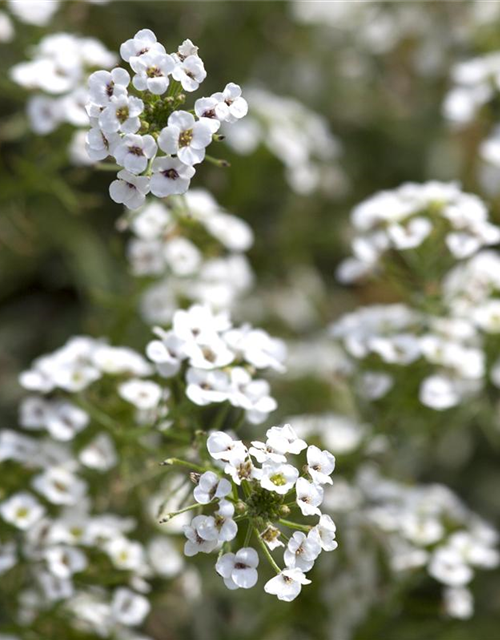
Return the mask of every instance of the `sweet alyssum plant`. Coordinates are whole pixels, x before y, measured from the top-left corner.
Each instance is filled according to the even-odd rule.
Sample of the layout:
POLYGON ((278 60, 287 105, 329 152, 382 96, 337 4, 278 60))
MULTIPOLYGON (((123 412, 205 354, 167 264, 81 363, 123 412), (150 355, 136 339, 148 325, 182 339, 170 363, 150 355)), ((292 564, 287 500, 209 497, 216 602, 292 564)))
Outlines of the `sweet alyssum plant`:
MULTIPOLYGON (((0 435, 0 458, 8 467, 0 505, 0 570, 8 587, 9 615, 8 631, 15 637, 33 627, 47 637, 65 636, 68 626, 79 632, 124 640, 136 638, 133 629, 143 623, 166 580, 176 580, 178 590, 191 569, 185 568, 178 534, 184 534, 186 557, 201 551, 217 551, 216 570, 230 589, 254 586, 260 557, 265 557, 277 575, 265 584, 266 591, 290 602, 310 580, 305 576, 322 550, 335 549, 335 524, 319 509, 335 463, 333 455, 298 438, 290 425, 268 429, 266 442, 254 440, 249 448, 229 434, 246 423, 259 425, 278 407, 262 374, 267 370, 284 371, 285 344, 250 325, 234 326, 228 312, 211 309, 206 303, 170 311, 143 355, 125 346, 110 345, 106 339, 83 336, 72 337, 62 348, 37 359, 19 382, 29 393, 19 408, 22 432, 7 429, 0 435), (280 547, 284 551, 282 567, 271 554, 280 547), (184 504, 194 481, 194 504, 184 504), (182 518, 197 513, 190 523, 182 518)), ((243 117, 247 106, 236 85, 195 103, 194 114, 179 109, 185 101, 184 91, 194 91, 207 74, 195 47, 189 40, 170 56, 151 31, 143 30, 121 46, 121 54, 136 75, 119 68, 97 71, 89 78, 91 129, 86 140, 90 156, 99 162, 110 153, 123 168, 110 188, 111 196, 132 209, 144 204, 146 194, 177 198, 164 204, 154 201, 136 214, 129 211, 126 223, 145 234, 169 235, 168 261, 181 271, 197 246, 170 242, 177 237, 184 209, 197 203, 200 219, 230 246, 247 247, 248 229, 214 206, 209 197, 179 201, 221 122, 243 117), (233 244, 221 227, 228 221, 237 232, 233 244)), ((195 274, 199 263, 191 266, 190 275, 195 274)))

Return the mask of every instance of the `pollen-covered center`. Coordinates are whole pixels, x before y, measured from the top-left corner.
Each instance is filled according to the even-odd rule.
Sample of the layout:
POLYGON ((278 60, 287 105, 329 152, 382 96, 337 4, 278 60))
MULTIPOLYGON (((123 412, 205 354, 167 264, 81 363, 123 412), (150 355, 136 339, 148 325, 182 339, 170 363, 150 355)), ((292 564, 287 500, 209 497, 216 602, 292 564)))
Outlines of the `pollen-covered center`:
POLYGON ((286 485, 287 481, 285 477, 282 473, 278 473, 270 476, 270 479, 273 484, 277 486, 282 486, 286 485))
POLYGON ((179 136, 178 142, 180 147, 182 148, 190 145, 193 139, 194 134, 192 129, 187 129, 182 132, 179 136))
POLYGON ((160 68, 155 65, 151 65, 153 66, 148 67, 146 73, 149 78, 161 77, 164 75, 163 74, 160 68))
POLYGON ((129 110, 127 106, 126 106, 119 108, 116 112, 116 116, 119 121, 119 122, 123 123, 124 122, 128 119, 129 115, 129 110))

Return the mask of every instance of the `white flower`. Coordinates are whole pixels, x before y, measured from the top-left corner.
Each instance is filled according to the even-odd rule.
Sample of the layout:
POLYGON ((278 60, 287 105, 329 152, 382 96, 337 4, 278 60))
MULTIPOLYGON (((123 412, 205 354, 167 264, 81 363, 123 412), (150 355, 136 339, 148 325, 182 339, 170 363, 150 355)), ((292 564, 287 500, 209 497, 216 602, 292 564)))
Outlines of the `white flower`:
POLYGON ((45 550, 44 554, 49 570, 56 576, 62 579, 70 578, 75 573, 85 570, 88 564, 86 555, 79 549, 73 547, 53 546, 45 550))
POLYGON ((440 582, 449 586, 455 587, 464 586, 472 580, 473 575, 473 571, 465 562, 458 551, 449 547, 439 547, 433 554, 428 567, 428 571, 430 575, 440 582))
POLYGON ((303 515, 307 516, 312 515, 321 515, 321 512, 319 508, 323 500, 324 493, 322 487, 309 482, 304 478, 298 478, 296 483, 297 503, 303 515))
POLYGON ((7 522, 22 530, 28 529, 44 516, 45 512, 45 508, 38 502, 34 496, 26 492, 20 492, 11 496, 6 500, 0 504, 0 516, 7 522))
POLYGON ((336 549, 338 545, 335 539, 336 535, 336 526, 330 516, 326 514, 322 514, 318 524, 313 528, 309 534, 309 537, 316 537, 323 550, 328 551, 332 551, 336 549))
POLYGON ((273 491, 281 495, 284 495, 290 491, 297 481, 299 474, 298 470, 291 464, 266 462, 262 468, 262 477, 260 481, 262 487, 270 491, 273 491))
POLYGON ((106 433, 102 433, 97 436, 81 450, 78 456, 81 463, 86 467, 100 471, 107 471, 117 464, 118 458, 113 440, 106 433))
POLYGON ((141 624, 150 611, 151 606, 147 598, 134 592, 128 588, 120 587, 114 593, 111 605, 111 614, 114 620, 121 624, 129 626, 136 626, 141 624))
POLYGON ((251 588, 256 584, 258 577, 257 567, 259 563, 259 557, 257 553, 253 548, 246 547, 238 550, 236 554, 232 553, 226 553, 220 557, 215 566, 217 573, 223 577, 224 582, 228 589, 233 590, 240 588, 246 589, 251 588))
POLYGON ((86 147, 87 153, 91 160, 96 161, 101 161, 113 154, 114 150, 121 140, 119 133, 104 133, 97 123, 86 133, 86 147))
POLYGON ((50 133, 55 130, 62 120, 61 105, 59 101, 42 95, 37 95, 30 98, 28 102, 27 111, 31 127, 36 134, 41 135, 45 135, 50 133))
POLYGON ((51 436, 58 440, 66 441, 70 440, 78 433, 88 426, 89 421, 89 417, 87 413, 77 406, 67 401, 62 401, 52 404, 47 414, 45 425, 51 436))
POLYGON ((449 587, 444 590, 444 605, 446 613, 453 618, 462 619, 462 620, 471 618, 474 612, 474 602, 472 594, 469 589, 462 587, 449 587))
POLYGON ((184 548, 184 554, 189 557, 195 555, 200 552, 206 553, 210 553, 218 546, 218 539, 206 540, 199 534, 199 528, 206 524, 207 516, 200 515, 193 518, 191 524, 183 526, 183 532, 187 539, 184 548))
POLYGON ((140 120, 138 116, 143 112, 144 104, 142 100, 134 96, 121 95, 117 97, 111 97, 109 104, 104 109, 98 117, 100 126, 105 133, 111 133, 120 131, 123 133, 135 133, 140 127, 140 120))
POLYGON ((182 43, 178 48, 177 55, 179 59, 183 60, 189 56, 197 56, 199 48, 189 39, 185 39, 182 43))
POLYGON ((141 176, 136 176, 125 170, 121 170, 117 176, 118 179, 112 182, 109 189, 110 196, 114 202, 125 205, 128 209, 136 209, 142 206, 145 201, 145 196, 149 191, 150 187, 149 182, 149 178, 141 176))
POLYGON ((265 584, 264 589, 267 593, 277 596, 279 600, 289 602, 295 599, 300 593, 303 585, 310 584, 311 581, 307 579, 304 573, 298 568, 288 568, 283 570, 280 574, 271 579, 265 584))
POLYGON ((233 123, 247 115, 248 111, 248 105, 246 101, 242 96, 242 91, 240 86, 234 83, 228 83, 223 91, 212 95, 211 97, 217 100, 218 104, 214 109, 219 120, 226 121, 230 123, 233 123))
POLYGON ((234 505, 226 500, 221 500, 218 509, 213 516, 207 516, 197 524, 197 532, 202 539, 211 541, 226 542, 233 540, 237 536, 238 528, 236 523, 233 519, 234 511, 234 505))
POLYGON ((185 351, 189 359, 189 364, 193 367, 199 369, 215 369, 224 367, 231 363, 234 359, 234 353, 229 349, 224 341, 216 334, 205 333, 199 335, 195 341, 186 342, 185 351))
POLYGON ((286 348, 284 344, 280 339, 272 338, 266 332, 260 329, 253 329, 248 324, 243 327, 229 330, 224 334, 224 338, 230 347, 238 353, 245 360, 258 369, 271 368, 282 373, 285 369, 283 363, 286 356, 286 348))
POLYGON ((267 444, 274 449, 284 454, 288 453, 296 455, 298 454, 307 447, 307 443, 298 437, 296 433, 290 424, 286 424, 281 427, 272 427, 266 431, 266 435, 268 439, 267 444))
POLYGON ((117 568, 125 570, 137 571, 143 567, 145 562, 145 556, 143 547, 139 542, 133 541, 121 536, 113 538, 106 543, 105 550, 113 563, 117 568))
POLYGON ((87 487, 85 482, 69 471, 61 467, 52 467, 35 477, 32 482, 33 487, 51 503, 59 505, 75 505, 84 497, 87 487))
POLYGON ((180 83, 185 91, 190 92, 196 91, 199 87, 200 83, 206 78, 207 74, 204 67, 203 62, 198 55, 190 55, 186 57, 182 56, 182 58, 178 56, 178 61, 172 73, 172 77, 180 83))
POLYGON ((199 119, 203 118, 211 129, 212 133, 216 133, 220 129, 221 122, 216 110, 220 103, 216 98, 211 97, 207 98, 201 98, 195 101, 195 112, 199 119))
POLYGON ((172 539, 166 536, 154 538, 148 545, 148 560, 155 572, 160 576, 166 578, 170 578, 180 573, 184 565, 184 561, 172 539))
POLYGON ((195 244, 183 237, 173 237, 166 245, 164 249, 164 256, 172 272, 177 275, 184 276, 192 274, 198 270, 203 261, 203 256, 195 244))
POLYGON ((416 217, 409 220, 405 225, 395 224, 390 224, 387 228, 387 233, 396 249, 404 250, 420 246, 425 239, 429 236, 433 228, 432 223, 426 218, 420 217, 416 217))
POLYGON ((146 352, 149 359, 156 363, 158 371, 163 377, 171 377, 177 374, 181 366, 181 362, 185 357, 184 348, 186 343, 172 331, 166 332, 159 328, 155 328, 155 332, 160 338, 160 340, 153 340, 147 345, 146 352))
POLYGON ((176 158, 164 157, 160 157, 153 160, 152 167, 153 174, 151 178, 151 192, 158 197, 166 197, 170 195, 180 195, 184 193, 188 190, 191 179, 195 173, 194 167, 185 164, 176 158))
POLYGON ((199 479, 198 483, 193 492, 194 497, 197 502, 201 504, 207 504, 213 500, 223 498, 231 492, 231 484, 226 478, 221 478, 211 471, 204 472, 199 479))
POLYGON ((165 48, 158 42, 155 33, 148 29, 142 29, 135 34, 134 38, 128 40, 120 46, 120 56, 127 62, 132 62, 132 59, 146 54, 150 51, 160 53, 165 53, 165 48))
POLYGON ((473 314, 473 318, 476 324, 484 331, 488 333, 496 334, 500 333, 500 300, 496 299, 492 299, 487 301, 474 310, 473 314))
POLYGON ((231 463, 234 461, 238 461, 247 457, 248 453, 246 448, 242 441, 233 439, 230 435, 224 432, 218 431, 211 433, 207 440, 207 450, 213 459, 231 463))
POLYGON ((168 126, 161 131, 158 141, 159 147, 166 153, 172 155, 177 155, 180 161, 187 165, 193 165, 202 162, 205 156, 205 148, 212 142, 212 134, 211 127, 203 119, 196 121, 193 115, 185 111, 176 111, 170 115, 168 122, 168 126))
POLYGON ((330 476, 333 472, 335 467, 335 457, 329 452, 325 450, 321 451, 317 446, 310 445, 307 450, 308 471, 312 479, 315 484, 334 484, 330 476))
POLYGON ((162 95, 167 89, 169 85, 169 76, 172 72, 176 64, 174 60, 170 55, 156 51, 151 51, 134 58, 130 62, 131 66, 136 73, 133 79, 133 84, 136 89, 140 91, 149 91, 155 95, 162 95))
POLYGON ((446 376, 441 374, 437 374, 428 377, 423 381, 420 387, 419 396, 420 401, 425 405, 429 407, 440 411, 448 409, 459 404, 461 397, 459 392, 453 380, 446 376))
POLYGON ((224 402, 228 399, 229 393, 229 379, 225 372, 218 370, 209 370, 189 368, 186 374, 186 383, 187 381, 186 393, 187 397, 195 404, 199 406, 205 406, 212 403, 217 403, 224 402))
POLYGON ((38 440, 30 438, 11 430, 4 429, 0 433, 0 461, 11 460, 15 460, 19 462, 31 462, 37 452, 39 447, 38 440))
POLYGON ((270 384, 265 380, 253 380, 246 369, 239 367, 233 367, 230 373, 230 376, 232 389, 229 400, 233 406, 238 406, 246 409, 246 417, 249 422, 253 424, 259 424, 266 420, 269 414, 277 408, 277 403, 275 399, 270 396, 270 384))
POLYGON ((118 389, 119 394, 123 399, 137 407, 139 409, 144 410, 155 409, 158 405, 162 397, 162 388, 157 384, 149 380, 132 379, 121 384, 118 389))
POLYGON ((321 546, 316 536, 307 536, 302 532, 294 532, 288 543, 284 553, 284 559, 285 563, 288 568, 298 568, 304 572, 309 571, 313 566, 315 561, 321 552, 321 546))
POLYGON ((111 72, 104 70, 97 71, 91 74, 88 81, 89 95, 91 102, 101 107, 107 107, 112 97, 119 97, 128 95, 127 88, 130 82, 130 76, 128 72, 121 68, 114 68, 111 72))
POLYGON ((20 20, 25 23, 42 27, 47 25, 50 21, 52 17, 59 7, 59 0, 45 0, 41 3, 40 0, 8 0, 8 6, 12 13, 20 20))
POLYGON ((157 148, 154 138, 150 135, 144 135, 128 134, 122 138, 121 142, 114 148, 113 154, 118 164, 125 167, 126 170, 134 174, 139 174, 145 171, 149 160, 156 154, 157 148))

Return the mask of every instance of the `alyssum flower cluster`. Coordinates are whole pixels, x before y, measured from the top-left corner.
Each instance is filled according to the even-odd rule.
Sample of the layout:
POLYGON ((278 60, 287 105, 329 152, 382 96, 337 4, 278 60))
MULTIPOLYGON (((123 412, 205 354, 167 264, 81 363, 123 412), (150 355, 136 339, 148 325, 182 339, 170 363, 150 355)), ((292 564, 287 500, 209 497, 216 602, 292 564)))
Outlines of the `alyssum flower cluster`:
MULTIPOLYGON (((124 61, 128 62, 133 72, 132 78, 128 71, 119 67, 109 71, 103 70, 93 73, 89 79, 89 101, 87 108, 92 127, 87 137, 87 147, 90 158, 101 161, 111 155, 123 168, 110 186, 111 199, 135 210, 144 203, 146 194, 150 192, 159 198, 186 193, 195 171, 195 166, 205 159, 207 150, 222 122, 234 122, 246 115, 248 107, 237 84, 229 83, 222 92, 196 100, 193 112, 180 109, 186 99, 185 92, 195 92, 207 75, 197 47, 189 40, 184 41, 175 54, 167 54, 152 31, 145 29, 121 45, 120 54, 124 61)), ((225 162, 214 160, 223 167, 225 162)))
POLYGON ((219 551, 215 567, 228 589, 251 589, 258 581, 259 554, 250 544, 253 540, 276 573, 264 586, 265 591, 284 601, 293 601, 310 581, 305 574, 311 569, 322 550, 330 551, 338 547, 335 539, 336 527, 329 516, 321 513, 320 507, 324 496, 324 485, 332 484, 331 474, 336 466, 333 454, 310 445, 296 435, 290 424, 268 429, 266 442, 252 441, 250 448, 226 432, 212 432, 207 439, 207 448, 211 461, 204 467, 177 460, 167 459, 164 464, 182 464, 193 469, 192 478, 196 485, 193 494, 195 502, 181 510, 167 515, 164 522, 179 514, 208 507, 212 513, 196 515, 189 525, 182 527, 187 539, 183 552, 188 556, 219 551), (318 516, 319 520, 315 526, 292 520, 294 511, 305 517, 318 516), (289 455, 299 456, 306 449, 306 463, 301 470, 289 462, 289 455), (284 568, 278 565, 270 552, 280 547, 284 549, 284 568), (247 531, 241 547, 239 541, 233 553, 231 542, 235 545, 240 527, 247 531))

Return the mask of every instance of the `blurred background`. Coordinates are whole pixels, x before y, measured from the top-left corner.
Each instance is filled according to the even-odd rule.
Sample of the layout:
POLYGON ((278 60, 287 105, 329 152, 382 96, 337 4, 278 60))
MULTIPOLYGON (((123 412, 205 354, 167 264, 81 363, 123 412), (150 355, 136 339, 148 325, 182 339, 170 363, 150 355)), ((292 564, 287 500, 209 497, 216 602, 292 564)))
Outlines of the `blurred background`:
MULTIPOLYGON (((394 291, 382 282, 349 289, 337 283, 334 270, 349 251, 351 207, 379 190, 394 188, 407 181, 455 180, 487 201, 493 221, 500 223, 500 170, 481 150, 500 119, 499 87, 467 118, 468 105, 452 104, 449 95, 457 83, 454 69, 460 62, 500 51, 500 2, 171 2, 127 1, 100 3, 62 1, 46 25, 28 24, 6 3, 0 4, 0 285, 0 386, 3 398, 2 421, 13 428, 21 392, 16 378, 36 356, 59 347, 69 336, 84 333, 143 349, 151 335, 137 311, 146 280, 131 277, 126 257, 125 236, 115 228, 123 209, 108 198, 109 174, 81 164, 72 145, 75 127, 66 123, 45 136, 34 134, 25 110, 29 93, 10 79, 9 70, 24 59, 45 34, 61 32, 96 37, 111 51, 141 28, 151 28, 170 51, 188 37, 198 45, 208 73, 202 92, 206 96, 232 81, 242 85, 250 105, 248 121, 238 124, 216 151, 231 163, 230 170, 203 164, 193 185, 207 188, 226 209, 247 221, 256 237, 248 258, 255 273, 254 286, 235 307, 236 319, 259 324, 291 344, 291 368, 284 380, 272 380, 281 407, 272 424, 289 415, 347 411, 350 400, 333 380, 335 355, 325 344, 325 328, 343 313, 363 304, 398 300, 394 291), (309 363, 294 373, 295 360, 309 363)), ((162 609, 146 630, 153 638, 266 639, 398 640, 492 638, 498 633, 500 590, 498 571, 484 572, 475 580, 476 614, 465 622, 446 618, 440 613, 435 584, 424 578, 399 584, 387 581, 381 560, 376 571, 361 560, 362 539, 350 556, 323 564, 313 585, 291 606, 257 594, 222 592, 215 575, 204 580, 200 598, 185 601, 167 591, 162 609), (351 575, 350 592, 334 581, 338 570, 351 575), (342 606, 359 610, 342 626, 342 606)), ((430 437, 435 445, 432 456, 419 456, 417 442, 411 475, 418 481, 445 482, 479 513, 498 525, 500 512, 498 452, 478 429, 450 436, 452 416, 439 414, 430 437), (450 447, 462 451, 458 459, 449 455, 450 447)), ((346 474, 358 464, 354 454, 338 467, 346 474)), ((401 428, 395 439, 405 438, 405 424, 401 428)), ((339 530, 339 545, 349 545, 339 530)), ((400 469, 410 462, 402 455, 400 469)))

